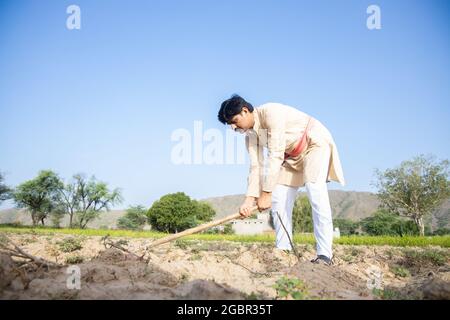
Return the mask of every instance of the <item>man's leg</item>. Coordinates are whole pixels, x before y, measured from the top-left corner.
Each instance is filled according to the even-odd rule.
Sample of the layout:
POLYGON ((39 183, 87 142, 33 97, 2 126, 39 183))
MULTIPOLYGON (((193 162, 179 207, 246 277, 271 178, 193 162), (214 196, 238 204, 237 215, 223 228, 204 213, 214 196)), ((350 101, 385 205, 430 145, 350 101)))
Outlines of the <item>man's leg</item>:
POLYGON ((291 244, 287 235, 280 221, 279 216, 281 217, 281 220, 289 235, 292 241, 292 213, 297 192, 297 188, 279 184, 275 188, 272 193, 272 215, 275 229, 276 233, 276 248, 286 250, 291 250, 292 248, 291 244))
POLYGON ((318 182, 316 183, 306 183, 306 188, 312 209, 314 228, 314 234, 316 242, 316 247, 317 255, 323 255, 331 259, 332 255, 333 228, 331 207, 329 201, 327 186, 325 182, 318 182))
POLYGON ((314 233, 316 241, 316 245, 317 255, 323 255, 331 259, 332 255, 333 228, 332 213, 330 205, 326 180, 328 175, 329 163, 331 151, 329 147, 324 147, 321 164, 320 172, 316 182, 309 182, 305 184, 307 193, 312 209, 314 228, 314 233))

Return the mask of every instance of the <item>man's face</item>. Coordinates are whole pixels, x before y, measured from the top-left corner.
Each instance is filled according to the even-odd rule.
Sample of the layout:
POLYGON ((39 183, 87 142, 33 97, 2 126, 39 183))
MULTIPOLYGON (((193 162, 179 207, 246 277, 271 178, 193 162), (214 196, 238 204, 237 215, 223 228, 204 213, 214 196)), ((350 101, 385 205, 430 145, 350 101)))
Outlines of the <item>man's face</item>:
POLYGON ((230 125, 233 130, 238 132, 240 133, 244 133, 248 130, 252 128, 253 128, 254 122, 253 114, 245 107, 243 107, 241 112, 238 114, 232 117, 232 118, 229 122, 230 125))

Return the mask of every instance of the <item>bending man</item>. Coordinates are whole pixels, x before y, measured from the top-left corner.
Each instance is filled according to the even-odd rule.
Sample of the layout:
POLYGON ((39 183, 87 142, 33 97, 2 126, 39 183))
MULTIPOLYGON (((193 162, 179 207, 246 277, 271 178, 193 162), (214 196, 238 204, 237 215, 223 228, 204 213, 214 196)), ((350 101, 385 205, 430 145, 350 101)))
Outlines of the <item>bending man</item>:
POLYGON ((223 102, 218 113, 219 122, 230 125, 233 130, 246 134, 246 145, 250 160, 250 170, 248 178, 248 186, 244 203, 240 207, 240 212, 243 217, 247 217, 251 214, 250 209, 256 204, 261 211, 271 208, 276 234, 276 247, 283 250, 292 250, 289 237, 292 239, 292 213, 297 193, 298 187, 305 187, 312 209, 317 256, 312 262, 318 263, 322 262, 328 265, 332 263, 332 251, 333 231, 332 214, 328 195, 327 182, 332 180, 345 184, 337 149, 331 134, 324 125, 312 117, 292 107, 277 103, 267 103, 255 108, 241 97, 235 94, 229 99, 223 102), (268 156, 265 162, 263 150, 265 146, 268 151, 268 156), (281 223, 283 223, 289 235, 288 237, 281 223))

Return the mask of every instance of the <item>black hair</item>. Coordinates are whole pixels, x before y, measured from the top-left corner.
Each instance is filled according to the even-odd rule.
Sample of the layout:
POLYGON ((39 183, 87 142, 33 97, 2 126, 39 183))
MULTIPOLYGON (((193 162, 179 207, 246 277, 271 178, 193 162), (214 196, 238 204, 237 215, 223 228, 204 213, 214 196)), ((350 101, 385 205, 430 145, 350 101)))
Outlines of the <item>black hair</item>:
POLYGON ((218 113, 218 119, 221 123, 225 124, 229 124, 229 123, 233 117, 241 112, 243 107, 247 107, 247 109, 252 113, 254 109, 253 106, 237 94, 233 94, 230 98, 222 102, 220 109, 218 113))

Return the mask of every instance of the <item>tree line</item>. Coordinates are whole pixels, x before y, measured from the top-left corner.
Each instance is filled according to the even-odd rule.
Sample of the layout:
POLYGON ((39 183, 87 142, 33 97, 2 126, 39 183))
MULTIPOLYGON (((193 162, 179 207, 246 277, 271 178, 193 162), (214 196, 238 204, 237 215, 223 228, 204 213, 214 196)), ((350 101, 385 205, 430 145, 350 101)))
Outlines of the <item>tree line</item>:
POLYGON ((98 217, 102 211, 109 211, 111 206, 122 203, 123 198, 119 189, 110 190, 105 182, 99 181, 93 176, 88 179, 84 174, 75 174, 70 181, 66 183, 54 172, 50 170, 43 170, 38 173, 37 177, 22 183, 15 188, 11 188, 3 184, 3 175, 0 174, 0 186, 2 195, 1 200, 12 199, 18 208, 25 208, 30 212, 33 226, 44 225, 48 217, 52 220, 54 225, 58 225, 61 220, 65 215, 69 215, 69 227, 86 228, 88 223, 98 217))
MULTIPOLYGON (((0 203, 5 200, 12 199, 17 208, 25 208, 30 212, 33 226, 45 225, 47 219, 51 219, 53 226, 59 227, 62 218, 68 215, 70 228, 86 228, 88 223, 99 217, 102 212, 109 211, 111 207, 123 202, 121 190, 117 188, 111 190, 105 182, 99 181, 93 176, 88 179, 83 173, 75 174, 70 181, 66 183, 54 172, 50 170, 41 170, 36 177, 21 184, 14 188, 7 186, 4 182, 4 176, 0 172, 0 203)), ((131 206, 126 210, 126 214, 117 220, 117 228, 138 230, 143 228, 147 222, 156 230, 166 232, 178 232, 183 230, 211 220, 215 215, 215 211, 208 203, 192 199, 182 192, 164 195, 148 209, 141 205, 131 206)))

